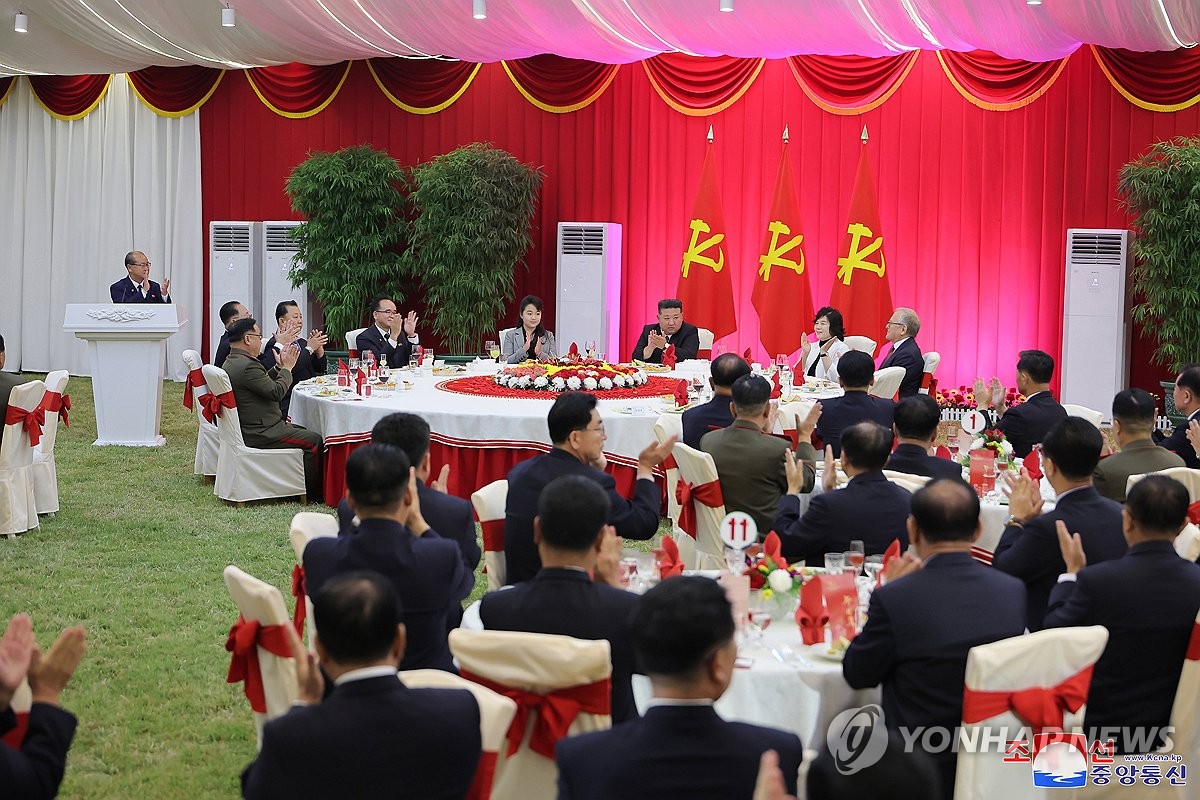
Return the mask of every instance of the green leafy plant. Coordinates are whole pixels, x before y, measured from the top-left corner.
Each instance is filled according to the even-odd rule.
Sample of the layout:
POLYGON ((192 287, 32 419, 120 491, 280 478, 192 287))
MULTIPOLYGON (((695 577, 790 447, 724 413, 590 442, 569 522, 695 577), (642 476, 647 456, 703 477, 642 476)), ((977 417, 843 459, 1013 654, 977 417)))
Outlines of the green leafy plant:
POLYGON ((361 144, 331 153, 315 152, 294 168, 285 185, 293 209, 307 219, 291 232, 298 251, 290 277, 295 287, 305 283, 324 308, 326 332, 332 339, 340 339, 347 331, 361 326, 370 299, 377 294, 388 294, 400 302, 405 285, 399 247, 404 237, 407 202, 404 193, 407 178, 401 166, 386 153, 361 144))
POLYGON ((1178 372, 1186 364, 1200 360, 1200 296, 1196 291, 1200 273, 1200 138, 1180 137, 1172 140, 1157 142, 1145 153, 1122 167, 1117 186, 1122 206, 1132 213, 1135 235, 1132 247, 1136 262, 1133 272, 1134 291, 1139 301, 1132 309, 1132 317, 1153 335, 1157 344, 1153 360, 1178 372))
POLYGON ((419 278, 425 290, 433 330, 453 352, 474 352, 483 336, 495 330, 493 323, 507 311, 514 294, 514 272, 532 244, 531 226, 538 192, 544 177, 543 169, 522 163, 507 152, 476 142, 435 158, 411 170, 413 188, 409 199, 417 209, 409 231, 410 247, 403 257, 409 273, 419 278))

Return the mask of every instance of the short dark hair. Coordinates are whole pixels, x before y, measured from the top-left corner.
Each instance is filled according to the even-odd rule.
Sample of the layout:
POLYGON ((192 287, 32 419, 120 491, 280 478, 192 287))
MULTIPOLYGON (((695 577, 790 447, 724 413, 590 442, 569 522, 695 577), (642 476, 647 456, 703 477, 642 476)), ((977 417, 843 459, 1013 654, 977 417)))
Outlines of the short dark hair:
POLYGON ((1122 427, 1137 430, 1148 430, 1153 428, 1157 411, 1157 405, 1152 395, 1143 389, 1137 388, 1130 388, 1117 393, 1114 397, 1112 404, 1113 419, 1120 421, 1122 427))
POLYGON ((597 398, 590 393, 573 391, 568 391, 560 394, 555 400, 549 412, 547 420, 550 438, 553 444, 561 444, 566 442, 571 432, 586 429, 591 420, 591 411, 597 407, 597 398))
POLYGON ((409 480, 410 462, 404 451, 392 445, 371 443, 356 449, 348 458, 345 465, 345 478, 350 497, 356 506, 362 508, 391 508, 397 506, 404 497, 409 480))
MULTIPOLYGON (((807 797, 813 800, 859 800, 864 797, 873 800, 909 800, 913 798, 930 798, 939 796, 941 778, 936 764, 925 751, 906 748, 904 737, 897 731, 886 731, 887 745, 880 758, 869 766, 843 775, 838 769, 837 762, 827 743, 812 764, 806 778, 807 797)), ((882 719, 873 723, 882 727, 882 719)), ((942 791, 948 794, 953 786, 942 791)))
POLYGON ((395 640, 397 626, 403 621, 401 601, 391 583, 378 573, 364 570, 335 575, 324 584, 313 599, 314 623, 318 631, 319 640, 331 659, 340 663, 355 664, 378 660, 387 655, 395 640))
POLYGON ((1054 361, 1050 355, 1040 350, 1025 350, 1020 352, 1017 364, 1017 371, 1026 373, 1035 383, 1042 384, 1049 383, 1053 377, 1054 361))
POLYGON ((379 308, 382 302, 387 301, 391 302, 395 305, 397 305, 394 299, 386 295, 380 295, 373 298, 370 305, 370 311, 373 313, 379 310, 379 308))
POLYGON ((936 434, 941 415, 936 401, 928 395, 918 394, 903 398, 894 409, 893 419, 899 437, 924 440, 933 438, 936 434))
POLYGON ((1125 507, 1134 523, 1145 533, 1157 538, 1174 538, 1188 521, 1189 493, 1186 487, 1176 479, 1162 475, 1148 475, 1136 483, 1128 492, 1125 507))
POLYGON ((770 383, 762 376, 750 374, 738 378, 734 383, 731 390, 733 402, 739 415, 753 416, 762 414, 764 408, 769 401, 772 388, 770 383))
POLYGON ((3 336, 1 334, 0 337, 0 353, 1 353, 5 352, 5 348, 3 336))
POLYGON ((1194 364, 1189 364, 1182 369, 1176 380, 1176 384, 1190 391, 1200 399, 1200 365, 1194 364))
POLYGON ((887 461, 893 446, 894 436, 890 429, 871 421, 863 421, 844 429, 841 438, 841 450, 844 459, 848 459, 856 468, 872 471, 882 469, 887 461))
POLYGON ((542 538, 548 545, 568 552, 583 552, 593 546, 607 522, 610 511, 610 501, 604 489, 592 479, 581 475, 566 475, 554 479, 544 487, 538 501, 537 512, 542 538))
POLYGON ((232 343, 243 341, 246 334, 251 332, 254 327, 258 325, 257 321, 252 317, 246 317, 231 323, 227 329, 228 341, 232 343))
POLYGON ((220 308, 219 315, 222 325, 228 327, 229 323, 237 314, 237 307, 242 304, 234 299, 223 304, 220 308))
POLYGON ((866 352, 852 350, 842 354, 838 360, 837 371, 843 385, 850 388, 860 389, 869 387, 874 377, 875 364, 872 358, 866 352))
POLYGON ((659 312, 669 309, 679 309, 682 313, 683 305, 680 300, 672 298, 658 300, 657 307, 659 312))
POLYGON ((730 388, 740 378, 751 373, 751 366, 736 353, 723 353, 711 362, 710 369, 713 382, 716 386, 730 388))
POLYGON ((630 624, 634 647, 646 674, 686 678, 695 675, 716 650, 733 640, 734 630, 731 606, 721 586, 712 579, 694 576, 681 576, 667 580, 652 588, 642 596, 630 624))
POLYGON ((814 316, 814 323, 824 316, 828 322, 831 336, 840 340, 845 338, 844 320, 843 316, 839 310, 830 306, 826 306, 819 309, 814 316))
POLYGON ((286 300, 278 303, 275 310, 275 318, 277 321, 283 318, 288 313, 287 310, 290 307, 299 307, 297 302, 293 300, 286 300))
POLYGON ((410 465, 418 466, 429 450, 430 442, 430 426, 424 419, 416 414, 397 412, 381 418, 373 427, 371 433, 371 443, 389 445, 404 451, 410 465))
POLYGON ((1091 477, 1100 459, 1103 441, 1100 431, 1088 420, 1078 417, 1067 417, 1054 425, 1045 435, 1042 444, 1044 454, 1053 461, 1057 469, 1069 480, 1081 480, 1091 477))
POLYGON ((959 478, 943 478, 932 481, 914 492, 911 503, 911 514, 923 537, 933 542, 960 541, 971 541, 978 527, 980 516, 980 501, 974 490, 959 478))

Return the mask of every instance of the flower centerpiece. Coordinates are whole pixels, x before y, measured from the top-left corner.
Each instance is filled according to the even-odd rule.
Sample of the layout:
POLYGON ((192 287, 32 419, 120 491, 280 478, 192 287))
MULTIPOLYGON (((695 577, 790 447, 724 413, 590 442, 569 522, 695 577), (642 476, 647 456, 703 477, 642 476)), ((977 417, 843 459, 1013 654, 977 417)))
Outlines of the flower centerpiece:
POLYGON ((1013 458, 1013 447, 1002 432, 998 429, 986 429, 971 442, 970 450, 990 449, 995 452, 997 464, 1008 464, 1013 458))
POLYGON ((553 392, 561 392, 569 390, 604 391, 642 386, 647 383, 648 377, 644 371, 634 366, 616 365, 580 355, 568 355, 560 358, 537 361, 528 361, 504 369, 495 376, 495 384, 509 388, 553 392))
POLYGON ((807 577, 803 567, 789 565, 775 549, 767 547, 753 556, 747 556, 744 574, 749 577, 751 589, 758 591, 760 599, 770 605, 772 619, 781 619, 793 612, 798 599, 800 589, 807 577))

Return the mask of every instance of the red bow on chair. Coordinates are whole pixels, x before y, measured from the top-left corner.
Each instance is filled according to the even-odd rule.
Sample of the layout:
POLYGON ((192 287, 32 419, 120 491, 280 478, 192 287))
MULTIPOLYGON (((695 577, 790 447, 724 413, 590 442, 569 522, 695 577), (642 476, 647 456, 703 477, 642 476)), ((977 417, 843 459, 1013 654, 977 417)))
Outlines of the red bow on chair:
POLYGON ((47 391, 41 404, 42 408, 47 412, 57 413, 61 419, 65 427, 69 428, 68 411, 71 407, 71 403, 69 395, 57 392, 47 391))
POLYGON ((696 524, 696 511, 694 503, 699 502, 708 507, 715 508, 722 506, 724 502, 719 481, 712 481, 708 483, 697 485, 689 483, 681 478, 676 484, 676 498, 680 506, 678 526, 693 538, 697 537, 696 524))
POLYGON ((295 600, 293 619, 293 625, 298 636, 303 640, 305 623, 307 614, 306 603, 306 594, 304 570, 302 564, 295 564, 292 573, 291 593, 295 600))
POLYGON ((20 424, 27 432, 32 446, 37 446, 40 442, 45 422, 45 407, 40 403, 39 406, 31 410, 27 410, 14 406, 8 406, 5 421, 5 425, 20 424))
POLYGON ((232 655, 226 683, 244 682, 244 692, 253 710, 259 713, 267 713, 262 673, 257 651, 260 646, 278 657, 291 658, 292 653, 283 625, 262 625, 255 621, 248 621, 240 615, 238 622, 231 628, 224 648, 232 655))
POLYGON ((1193 629, 1185 656, 1186 660, 1196 661, 1200 661, 1200 622, 1194 624, 1193 629))
POLYGON ((537 714, 530 738, 529 750, 553 760, 556 743, 566 737, 570 727, 580 712, 600 715, 611 714, 611 681, 608 677, 593 683, 559 689, 540 694, 503 685, 463 670, 461 677, 491 689, 515 701, 518 708, 507 733, 508 753, 510 757, 519 750, 528 722, 530 712, 537 714))
POLYGON ((489 552, 504 551, 504 519, 498 519, 496 520, 484 521, 480 523, 482 532, 483 550, 489 552))
POLYGON ((1190 504, 1188 508, 1188 521, 1194 524, 1200 525, 1200 501, 1190 504))
POLYGON ((964 688, 963 707, 963 722, 969 724, 979 722, 1010 710, 1020 719, 1035 729, 1035 733, 1047 728, 1062 729, 1065 711, 1077 712, 1086 700, 1092 676, 1093 666, 1088 667, 1053 687, 1037 687, 1016 691, 987 691, 964 688))
POLYGON ((214 422, 216 418, 221 416, 223 408, 233 409, 237 407, 234 393, 230 391, 219 395, 212 392, 199 396, 202 406, 202 414, 207 421, 214 422))
POLYGON ((202 387, 206 387, 206 382, 203 376, 202 369, 197 368, 190 371, 185 379, 183 404, 189 410, 193 410, 193 388, 198 389, 202 387))

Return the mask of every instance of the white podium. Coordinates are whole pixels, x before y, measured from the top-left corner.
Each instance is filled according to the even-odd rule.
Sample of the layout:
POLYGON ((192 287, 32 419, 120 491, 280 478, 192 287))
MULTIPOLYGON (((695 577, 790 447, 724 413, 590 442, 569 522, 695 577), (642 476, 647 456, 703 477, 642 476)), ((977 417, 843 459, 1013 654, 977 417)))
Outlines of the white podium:
POLYGON ((159 434, 163 377, 163 354, 165 340, 188 322, 184 311, 174 304, 94 304, 67 304, 63 328, 88 343, 98 434, 94 445, 163 446, 166 439, 159 434))

